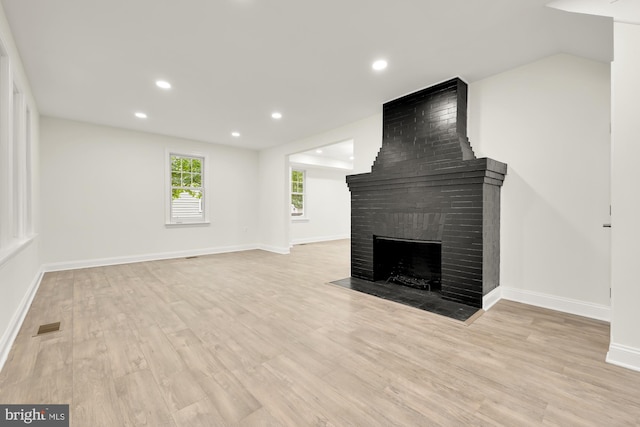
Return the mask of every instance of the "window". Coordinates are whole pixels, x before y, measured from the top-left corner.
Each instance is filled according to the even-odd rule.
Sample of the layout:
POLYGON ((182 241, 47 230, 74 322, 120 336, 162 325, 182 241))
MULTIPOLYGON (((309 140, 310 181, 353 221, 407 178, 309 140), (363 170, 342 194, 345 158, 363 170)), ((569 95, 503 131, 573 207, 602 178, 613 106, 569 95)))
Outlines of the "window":
POLYGON ((13 227, 12 234, 14 238, 20 239, 25 236, 26 225, 25 221, 26 217, 26 138, 26 110, 24 97, 14 85, 13 94, 13 145, 12 149, 13 157, 13 198, 12 202, 13 212, 13 227))
POLYGON ((170 153, 169 159, 170 167, 170 172, 169 223, 173 224, 192 223, 201 223, 206 222, 205 187, 204 189, 205 156, 190 155, 186 155, 174 153, 170 153))
POLYGON ((13 89, 11 86, 11 78, 8 58, 0 47, 0 107, 3 107, 0 111, 0 253, 5 255, 12 245, 13 231, 13 168, 14 164, 13 147, 13 142, 9 139, 11 134, 9 131, 13 126, 9 112, 8 106, 12 104, 12 100, 13 89))
POLYGON ((31 241, 34 235, 32 207, 32 191, 33 173, 31 160, 32 154, 32 119, 27 97, 14 80, 10 62, 0 42, 0 104, 3 108, 0 113, 0 265, 31 241))
POLYGON ((301 170, 292 169, 291 174, 291 215, 293 218, 305 216, 305 171, 301 170))

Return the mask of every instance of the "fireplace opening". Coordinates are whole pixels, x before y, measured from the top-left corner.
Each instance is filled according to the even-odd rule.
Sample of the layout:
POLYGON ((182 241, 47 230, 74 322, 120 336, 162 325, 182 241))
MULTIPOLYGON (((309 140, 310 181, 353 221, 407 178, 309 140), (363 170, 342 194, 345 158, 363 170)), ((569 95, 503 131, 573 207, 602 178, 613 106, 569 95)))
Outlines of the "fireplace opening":
POLYGON ((374 281, 381 281, 439 293, 441 289, 441 241, 425 241, 374 236, 374 281))

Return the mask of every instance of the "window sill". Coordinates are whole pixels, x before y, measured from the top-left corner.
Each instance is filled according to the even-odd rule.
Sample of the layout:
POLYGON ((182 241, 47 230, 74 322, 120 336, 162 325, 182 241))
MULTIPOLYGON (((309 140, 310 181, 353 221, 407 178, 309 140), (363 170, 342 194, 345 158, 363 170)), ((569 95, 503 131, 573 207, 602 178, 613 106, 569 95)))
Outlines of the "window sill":
POLYGON ((8 247, 0 251, 0 267, 2 266, 12 258, 18 254, 27 247, 34 241, 38 234, 34 234, 30 236, 21 240, 17 240, 10 243, 8 247))
POLYGON ((298 222, 302 223, 309 222, 309 218, 305 217, 292 217, 290 221, 295 223, 298 222))
POLYGON ((194 222, 172 223, 165 223, 165 226, 168 228, 192 227, 205 227, 211 225, 210 221, 203 221, 199 222, 194 222))

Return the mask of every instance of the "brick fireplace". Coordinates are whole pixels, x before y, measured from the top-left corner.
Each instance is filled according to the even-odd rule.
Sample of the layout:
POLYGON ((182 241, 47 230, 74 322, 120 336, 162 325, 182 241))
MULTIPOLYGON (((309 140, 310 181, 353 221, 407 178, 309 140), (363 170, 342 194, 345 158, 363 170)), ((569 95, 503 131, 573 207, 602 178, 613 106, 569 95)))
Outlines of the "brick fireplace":
POLYGON ((372 281, 387 280, 392 276, 400 275, 441 293, 442 298, 481 308, 483 296, 499 286, 500 234, 500 191, 507 169, 506 164, 487 158, 476 158, 467 137, 467 84, 458 78, 445 82, 383 104, 383 143, 370 173, 347 176, 347 181, 351 194, 351 277, 372 281))

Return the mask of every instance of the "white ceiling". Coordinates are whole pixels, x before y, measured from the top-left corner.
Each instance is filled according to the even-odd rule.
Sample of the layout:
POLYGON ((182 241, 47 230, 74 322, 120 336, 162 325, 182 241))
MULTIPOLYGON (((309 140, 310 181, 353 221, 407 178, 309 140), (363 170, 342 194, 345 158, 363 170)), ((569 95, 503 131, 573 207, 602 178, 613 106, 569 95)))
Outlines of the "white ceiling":
POLYGON ((636 0, 553 0, 547 6, 571 12, 582 13, 594 15, 612 17, 615 21, 636 24, 640 24, 640 1, 636 0))
POLYGON ((290 163, 302 165, 333 168, 338 169, 353 170, 354 140, 348 140, 316 148, 303 152, 290 155, 289 158, 290 163))
POLYGON ((325 0, 321 1, 295 0, 2 0, 41 114, 216 143, 259 149, 297 140, 381 112, 381 103, 457 75, 470 82, 562 51, 602 61, 612 59, 612 19, 571 13, 546 7, 547 0, 325 0), (389 66, 384 72, 372 72, 371 63, 378 58, 388 59, 389 66), (161 78, 171 82, 174 88, 166 92, 155 87, 154 80, 161 78), (133 117, 136 111, 145 111, 149 117, 145 121, 133 117), (276 109, 284 116, 277 122, 269 116, 276 109), (241 132, 241 138, 231 137, 232 130, 241 132))

